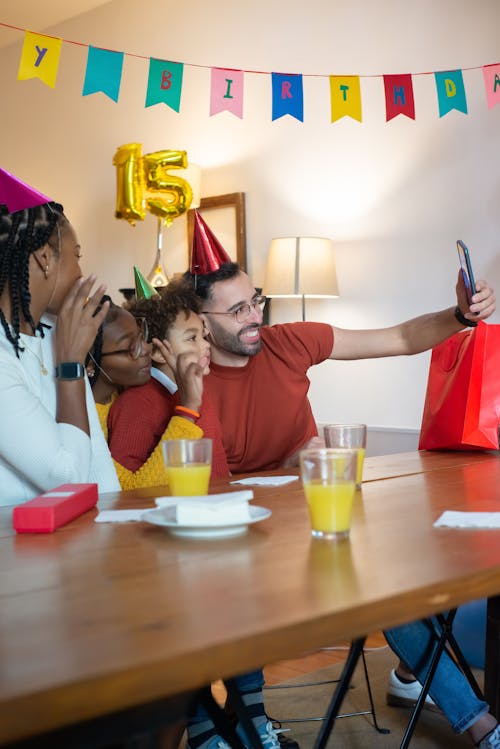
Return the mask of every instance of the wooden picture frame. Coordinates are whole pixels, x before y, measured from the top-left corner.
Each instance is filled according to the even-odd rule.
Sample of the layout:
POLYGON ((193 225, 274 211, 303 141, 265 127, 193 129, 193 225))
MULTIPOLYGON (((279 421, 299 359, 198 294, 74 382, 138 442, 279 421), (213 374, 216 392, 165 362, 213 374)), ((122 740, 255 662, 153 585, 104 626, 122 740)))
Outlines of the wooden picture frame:
MULTIPOLYGON (((240 192, 202 198, 198 210, 228 254, 245 272, 247 266, 246 243, 245 192, 240 192)), ((187 213, 187 224, 189 256, 192 248, 194 225, 194 211, 190 209, 187 213)))

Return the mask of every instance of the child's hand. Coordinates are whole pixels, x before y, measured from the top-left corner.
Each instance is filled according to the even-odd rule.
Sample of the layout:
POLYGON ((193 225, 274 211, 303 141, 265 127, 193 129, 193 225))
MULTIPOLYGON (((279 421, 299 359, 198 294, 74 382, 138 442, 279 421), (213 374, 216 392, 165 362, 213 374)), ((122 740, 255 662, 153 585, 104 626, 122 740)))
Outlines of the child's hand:
POLYGON ((185 407, 199 412, 201 405, 203 389, 203 371, 198 363, 197 356, 193 353, 182 353, 177 356, 175 371, 179 394, 179 403, 185 407))

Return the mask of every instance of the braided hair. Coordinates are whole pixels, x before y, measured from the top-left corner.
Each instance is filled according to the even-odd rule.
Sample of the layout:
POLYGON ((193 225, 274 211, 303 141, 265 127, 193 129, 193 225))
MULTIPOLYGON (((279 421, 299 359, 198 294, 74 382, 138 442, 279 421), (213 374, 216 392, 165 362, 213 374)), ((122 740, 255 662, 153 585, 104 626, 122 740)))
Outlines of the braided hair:
POLYGON ((9 324, 3 311, 0 307, 0 320, 7 338, 14 348, 17 358, 23 349, 20 345, 20 328, 22 322, 27 322, 34 333, 39 332, 43 338, 43 323, 35 323, 31 313, 31 297, 29 285, 29 259, 33 253, 48 243, 58 255, 60 251, 57 227, 67 224, 62 205, 50 202, 36 207, 10 213, 5 205, 0 204, 0 298, 8 286, 11 311, 11 319, 9 324))
POLYGON ((104 327, 113 322, 116 318, 118 313, 122 308, 114 303, 109 295, 104 295, 100 300, 99 304, 94 313, 94 317, 101 310, 102 306, 107 300, 111 303, 106 317, 97 332, 96 337, 86 357, 85 364, 90 385, 92 389, 100 376, 101 368, 104 327))

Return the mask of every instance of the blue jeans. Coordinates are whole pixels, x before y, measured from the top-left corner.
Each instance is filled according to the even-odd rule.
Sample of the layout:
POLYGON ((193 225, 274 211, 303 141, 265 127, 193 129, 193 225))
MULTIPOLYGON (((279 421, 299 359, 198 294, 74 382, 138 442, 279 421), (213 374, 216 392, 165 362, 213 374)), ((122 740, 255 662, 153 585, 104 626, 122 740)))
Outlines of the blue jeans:
POLYGON ((485 668, 485 647, 486 631, 487 599, 482 599, 459 606, 453 625, 453 632, 466 660, 471 666, 483 669, 485 668))
MULTIPOLYGON (((262 670, 255 670, 257 671, 248 672, 234 678, 235 683, 239 691, 242 693, 253 691, 262 690, 264 683, 264 679, 262 670)), ((190 716, 189 723, 190 726, 201 723, 210 719, 204 707, 198 703, 197 704, 194 714, 190 716)))
MULTIPOLYGON (((488 704, 477 697, 465 677, 449 655, 444 651, 439 661, 429 692, 431 696, 441 709, 456 733, 462 733, 489 711, 488 704)), ((432 627, 438 628, 436 622, 418 621, 383 632, 390 646, 399 657, 421 682, 425 679, 433 649, 432 627)))

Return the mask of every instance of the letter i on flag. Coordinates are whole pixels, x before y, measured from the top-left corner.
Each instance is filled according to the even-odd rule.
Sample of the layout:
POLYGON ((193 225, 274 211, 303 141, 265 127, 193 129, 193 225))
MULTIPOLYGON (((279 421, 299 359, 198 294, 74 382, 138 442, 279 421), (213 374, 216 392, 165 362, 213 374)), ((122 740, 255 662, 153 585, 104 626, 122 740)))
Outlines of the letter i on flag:
POLYGON ((160 103, 164 103, 175 111, 179 113, 182 87, 183 73, 184 65, 180 63, 171 62, 150 58, 150 63, 147 92, 145 106, 148 107, 160 103))
POLYGON ((500 65, 496 64, 496 65, 483 66, 483 74, 486 92, 486 96, 488 105, 488 108, 491 108, 500 102, 500 65))
POLYGON ((358 76, 330 76, 331 110, 331 121, 332 123, 346 116, 348 116, 360 122, 362 121, 362 115, 360 85, 360 80, 358 76))
POLYGON ((82 94, 84 96, 99 92, 103 93, 116 102, 118 102, 121 79, 124 55, 123 53, 97 48, 89 46, 85 79, 82 94))
POLYGON ((217 68, 211 68, 211 86, 210 117, 223 111, 228 111, 241 118, 243 117, 243 71, 217 68))
POLYGON ((303 86, 302 75, 294 74, 284 75, 286 74, 272 73, 272 121, 288 114, 303 122, 303 86))
POLYGON ((47 85, 54 88, 55 86, 62 43, 62 39, 33 33, 26 30, 23 46, 20 63, 18 71, 18 80, 25 80, 33 78, 38 78, 47 85))
POLYGON ((386 103, 386 122, 400 114, 404 114, 411 119, 415 119, 415 112, 414 99, 411 74, 405 74, 401 75, 383 75, 386 103))
POLYGON ((453 109, 467 113, 467 107, 465 91, 461 69, 453 71, 445 71, 435 72, 435 78, 439 108, 439 116, 441 117, 445 115, 453 109))

